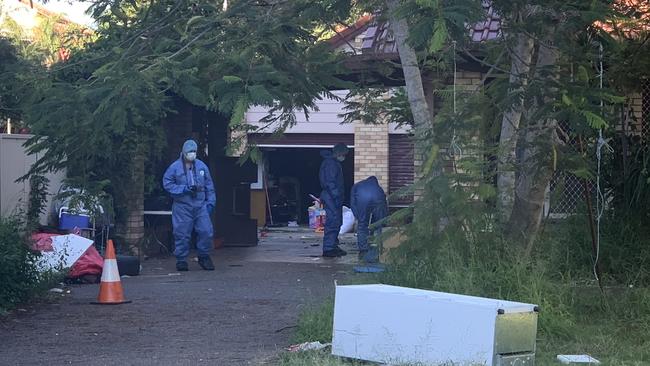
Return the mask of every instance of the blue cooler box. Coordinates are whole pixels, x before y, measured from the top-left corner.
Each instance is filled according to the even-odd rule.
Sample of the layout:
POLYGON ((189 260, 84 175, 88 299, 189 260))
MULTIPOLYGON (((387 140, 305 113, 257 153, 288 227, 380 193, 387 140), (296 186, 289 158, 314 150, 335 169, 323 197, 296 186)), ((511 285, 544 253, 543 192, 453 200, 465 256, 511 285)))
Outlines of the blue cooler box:
POLYGON ((66 230, 70 230, 75 228, 84 229, 90 228, 90 217, 86 215, 77 215, 66 213, 65 212, 60 214, 59 221, 59 229, 66 230))

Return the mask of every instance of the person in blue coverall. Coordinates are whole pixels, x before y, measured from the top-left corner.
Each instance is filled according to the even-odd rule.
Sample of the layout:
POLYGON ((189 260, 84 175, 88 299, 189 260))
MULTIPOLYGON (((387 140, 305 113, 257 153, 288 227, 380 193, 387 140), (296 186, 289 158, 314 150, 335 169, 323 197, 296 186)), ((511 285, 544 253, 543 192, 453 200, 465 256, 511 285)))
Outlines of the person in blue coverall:
MULTIPOLYGON (((357 232, 357 243, 359 251, 359 259, 369 263, 376 263, 378 260, 379 252, 377 246, 369 247, 368 243, 369 229, 369 224, 375 224, 385 218, 387 213, 386 194, 379 184, 376 177, 372 176, 353 185, 351 192, 351 208, 358 223, 357 232)), ((373 234, 377 235, 381 234, 381 225, 379 225, 373 234)))
POLYGON ((210 252, 212 245, 213 229, 210 217, 214 209, 216 201, 215 191, 210 172, 206 164, 200 160, 196 159, 197 143, 193 140, 188 140, 184 143, 180 157, 169 166, 163 177, 163 188, 173 197, 172 214, 172 224, 175 243, 176 269, 180 271, 188 271, 187 258, 189 254, 192 231, 196 230, 197 238, 198 263, 205 270, 215 270, 214 265, 210 257, 210 252))
POLYGON ((319 177, 322 190, 320 199, 324 206, 326 214, 323 243, 323 257, 340 257, 348 254, 339 247, 338 235, 342 224, 342 209, 344 197, 344 180, 341 163, 345 160, 348 150, 347 145, 339 143, 333 147, 332 151, 326 150, 322 151, 321 155, 324 159, 320 167, 319 177))

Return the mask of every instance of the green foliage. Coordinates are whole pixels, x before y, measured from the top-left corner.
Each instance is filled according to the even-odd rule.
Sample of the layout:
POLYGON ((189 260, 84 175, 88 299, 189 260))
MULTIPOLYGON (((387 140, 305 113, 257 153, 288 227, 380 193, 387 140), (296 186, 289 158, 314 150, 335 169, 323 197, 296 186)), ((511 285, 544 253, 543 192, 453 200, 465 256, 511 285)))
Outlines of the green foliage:
POLYGON ((411 126, 413 120, 404 88, 359 88, 353 89, 345 96, 345 113, 339 116, 344 119, 344 123, 352 123, 356 121, 360 121, 367 124, 383 124, 389 121, 403 127, 411 126))
POLYGON ((17 304, 27 299, 32 293, 39 283, 40 277, 34 265, 37 256, 28 249, 28 245, 23 235, 23 231, 24 227, 20 221, 15 218, 0 218, 0 314, 4 310, 11 309, 17 304))
POLYGON ((42 175, 32 175, 29 180, 29 187, 30 185, 28 204, 26 215, 27 220, 26 220, 28 228, 37 228, 39 225, 39 221, 40 215, 46 212, 46 204, 48 196, 49 179, 42 175))
POLYGON ((266 121, 281 130, 295 123, 294 110, 306 110, 315 106, 314 100, 329 88, 342 84, 336 77, 339 58, 325 45, 319 44, 312 30, 340 19, 350 9, 349 1, 329 1, 325 2, 295 1, 270 4, 254 1, 230 1, 227 10, 209 1, 166 1, 152 2, 96 1, 93 9, 99 25, 94 41, 64 64, 54 64, 50 69, 20 74, 20 106, 35 136, 28 144, 29 153, 39 153, 39 159, 30 172, 34 174, 66 168, 69 176, 77 181, 83 189, 109 182, 104 188, 119 201, 130 184, 133 162, 142 156, 147 161, 157 161, 165 143, 161 120, 174 109, 176 99, 184 99, 195 105, 218 111, 231 117, 232 130, 247 130, 243 115, 252 104, 273 107, 266 121))

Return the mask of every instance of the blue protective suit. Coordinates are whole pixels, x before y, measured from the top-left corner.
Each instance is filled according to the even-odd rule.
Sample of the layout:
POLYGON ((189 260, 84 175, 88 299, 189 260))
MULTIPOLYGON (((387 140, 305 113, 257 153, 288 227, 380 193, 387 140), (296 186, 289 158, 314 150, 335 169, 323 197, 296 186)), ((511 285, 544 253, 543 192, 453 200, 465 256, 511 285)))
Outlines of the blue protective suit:
POLYGON ((342 222, 342 209, 344 197, 344 181, 341 163, 334 158, 334 154, 330 150, 321 151, 321 155, 324 159, 320 167, 319 177, 322 190, 320 198, 324 206, 326 213, 326 219, 324 231, 323 246, 323 252, 334 250, 338 245, 338 236, 342 222))
MULTIPOLYGON (((387 213, 386 195, 375 177, 372 176, 353 185, 351 192, 351 208, 358 222, 357 235, 357 242, 359 251, 367 251, 369 248, 368 244, 369 228, 370 223, 374 224, 386 217, 387 213)), ((381 233, 381 225, 375 231, 376 236, 381 233)))
POLYGON ((181 157, 170 165, 163 176, 163 188, 173 197, 172 214, 172 222, 175 245, 175 254, 178 261, 185 261, 189 255, 192 230, 197 232, 197 249, 199 256, 209 255, 212 246, 213 230, 210 215, 215 206, 216 200, 215 190, 209 169, 205 163, 197 159, 188 166, 184 161, 181 153, 181 157), (197 188, 195 192, 189 190, 194 184, 197 188))

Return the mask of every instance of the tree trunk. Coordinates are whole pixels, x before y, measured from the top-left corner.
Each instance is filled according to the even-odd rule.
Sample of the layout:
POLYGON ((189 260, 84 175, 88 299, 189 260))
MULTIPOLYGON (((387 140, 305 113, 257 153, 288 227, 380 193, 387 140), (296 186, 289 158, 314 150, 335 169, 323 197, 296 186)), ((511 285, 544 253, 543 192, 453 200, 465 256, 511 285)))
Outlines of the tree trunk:
MULTIPOLYGON (((527 120, 528 124, 524 136, 522 155, 520 160, 521 168, 520 173, 517 177, 514 204, 508 225, 509 232, 511 239, 518 241, 526 247, 526 253, 530 251, 539 231, 541 225, 546 191, 553 174, 552 150, 559 140, 556 135, 557 121, 552 119, 536 121, 527 120)), ((556 64, 559 55, 556 49, 546 45, 540 44, 536 70, 552 67, 556 64)), ((537 106, 550 100, 536 101, 525 115, 535 117, 537 106)), ((551 73, 550 78, 556 77, 556 73, 551 73)))
POLYGON ((127 184, 123 184, 124 190, 123 200, 125 200, 121 206, 124 208, 125 212, 119 223, 118 231, 118 235, 122 236, 125 241, 126 248, 133 254, 139 256, 141 255, 141 245, 144 234, 144 219, 143 215, 144 207, 144 155, 140 153, 135 156, 131 163, 129 176, 127 184))
MULTIPOLYGON (((389 13, 390 27, 396 42, 405 81, 407 97, 414 121, 414 132, 416 136, 421 136, 433 128, 432 109, 428 104, 423 85, 421 71, 418 62, 416 53, 413 47, 408 43, 409 27, 406 19, 401 18, 396 15, 396 11, 400 4, 400 0, 386 0, 389 13)), ((416 180, 422 178, 422 166, 426 158, 426 153, 419 144, 416 143, 414 154, 415 176, 416 180)), ((418 188, 414 193, 415 200, 419 199, 423 194, 422 190, 418 188)), ((428 87, 432 90, 432 84, 428 87)), ((416 211, 415 216, 419 216, 416 211)))
MULTIPOLYGON (((505 111, 502 119, 498 153, 497 184, 498 198, 497 207, 500 219, 504 223, 512 212, 514 197, 515 185, 515 176, 514 167, 516 160, 516 149, 518 133, 524 107, 523 99, 520 98, 505 111)), ((534 50, 534 42, 532 38, 520 32, 516 38, 516 44, 510 56, 511 60, 511 67, 509 81, 509 94, 519 93, 523 92, 527 84, 534 50)))
POLYGON ((426 99, 422 81, 422 77, 415 50, 407 42, 409 31, 409 27, 406 19, 397 17, 395 12, 401 2, 398 0, 387 0, 386 3, 388 7, 389 11, 390 26, 397 45, 398 51, 405 80, 406 90, 416 129, 421 128, 432 129, 432 119, 429 112, 429 108, 426 99))

